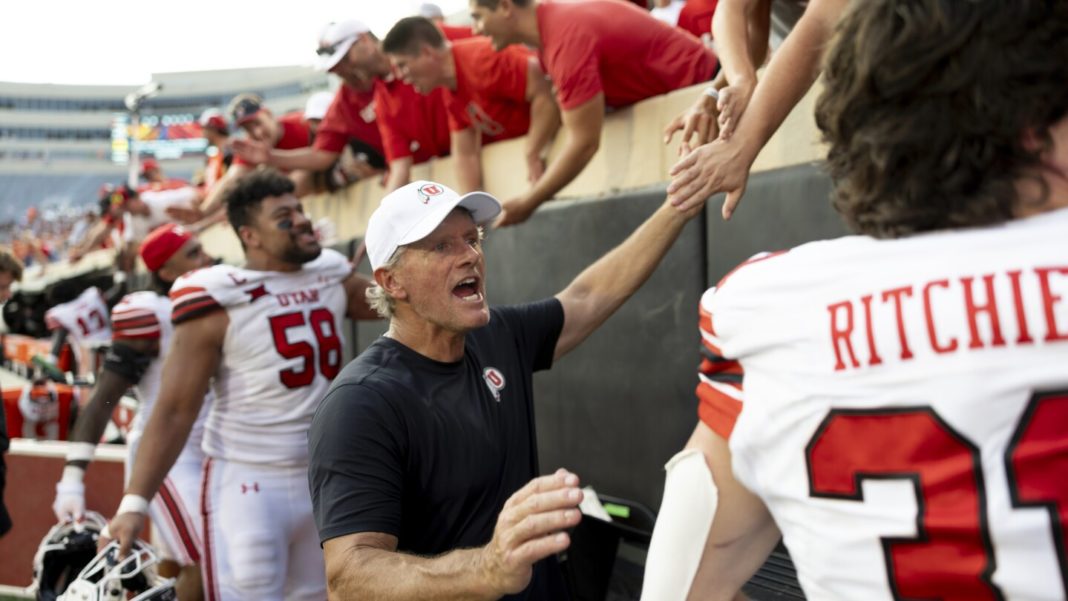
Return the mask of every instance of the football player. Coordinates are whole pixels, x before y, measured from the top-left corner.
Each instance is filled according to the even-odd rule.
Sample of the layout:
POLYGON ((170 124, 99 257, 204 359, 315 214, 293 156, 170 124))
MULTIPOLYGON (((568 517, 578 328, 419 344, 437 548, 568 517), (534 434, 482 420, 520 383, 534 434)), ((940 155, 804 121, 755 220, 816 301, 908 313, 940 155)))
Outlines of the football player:
MULTIPOLYGON (((199 241, 180 225, 166 224, 152 231, 141 244, 139 253, 151 274, 153 289, 126 294, 111 313, 112 339, 100 375, 87 405, 76 422, 62 477, 57 484, 53 508, 59 521, 80 521, 85 513, 84 473, 105 430, 116 404, 130 387, 134 387, 140 406, 129 433, 126 473, 128 479, 136 452, 160 391, 162 369, 173 331, 168 293, 178 276, 212 264, 199 241)), ((183 600, 204 598, 199 566, 203 551, 200 514, 201 473, 204 455, 200 448, 207 407, 206 403, 176 460, 152 498, 148 513, 161 538, 160 550, 175 566, 179 575, 176 587, 183 600)))
POLYGON ((171 289, 174 338, 164 369, 161 391, 135 459, 129 485, 109 531, 126 550, 144 526, 147 504, 182 448, 210 384, 215 395, 204 432, 204 582, 208 599, 323 599, 326 595, 323 559, 316 532, 307 481, 307 431, 316 407, 342 363, 342 318, 347 315, 356 319, 378 317, 367 305, 364 293, 368 283, 340 253, 320 247, 290 179, 273 170, 263 169, 245 176, 227 193, 227 215, 245 250, 246 264, 242 267, 220 265, 186 274, 171 289))
POLYGON ((1062 599, 1068 592, 1068 479, 1068 134, 1068 3, 1032 1, 868 0, 850 3, 824 63, 825 85, 815 116, 829 146, 828 167, 835 184, 834 204, 860 236, 807 244, 786 252, 754 257, 705 293, 701 302, 700 421, 684 452, 671 461, 653 548, 674 538, 694 540, 704 551, 688 599, 731 599, 783 536, 808 599, 1062 599))

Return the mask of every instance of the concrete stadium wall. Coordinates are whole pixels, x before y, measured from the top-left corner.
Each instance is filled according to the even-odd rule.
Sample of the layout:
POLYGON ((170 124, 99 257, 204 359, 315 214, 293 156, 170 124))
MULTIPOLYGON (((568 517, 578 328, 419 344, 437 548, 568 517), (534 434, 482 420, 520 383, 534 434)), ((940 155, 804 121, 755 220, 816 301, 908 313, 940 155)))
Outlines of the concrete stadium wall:
MULTIPOLYGON (((662 143, 664 126, 693 103, 705 86, 695 86, 647 100, 607 115, 602 133, 600 149, 580 175, 557 195, 557 199, 581 199, 609 197, 666 183, 669 169, 677 161, 678 135, 669 146, 662 143)), ((798 104, 758 156, 753 167, 754 174, 822 159, 824 152, 813 118, 814 104, 821 87, 818 83, 798 104)), ((306 210, 316 219, 327 217, 335 225, 338 239, 362 238, 369 217, 385 193, 377 177, 373 181, 362 181, 336 193, 311 196, 304 199, 306 210)), ((516 196, 526 189, 526 168, 523 158, 523 138, 489 144, 483 151, 484 189, 504 200, 516 196)), ((217 226, 205 232, 203 239, 207 248, 228 261, 239 262, 242 256, 237 240, 228 227, 217 226)), ((455 187, 457 183, 451 158, 444 157, 413 167, 412 178, 437 181, 455 187)), ((549 160, 559 153, 564 137, 562 133, 556 140, 549 160)))

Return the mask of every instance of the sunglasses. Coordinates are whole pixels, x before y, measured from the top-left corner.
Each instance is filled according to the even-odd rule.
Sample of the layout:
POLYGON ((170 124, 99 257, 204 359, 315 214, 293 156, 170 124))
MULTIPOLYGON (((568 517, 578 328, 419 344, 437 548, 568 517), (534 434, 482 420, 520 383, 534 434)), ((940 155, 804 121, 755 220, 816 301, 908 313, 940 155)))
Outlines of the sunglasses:
POLYGON ((317 56, 329 56, 334 54, 340 46, 349 40, 356 38, 359 34, 353 34, 345 37, 330 45, 321 45, 316 51, 317 56))

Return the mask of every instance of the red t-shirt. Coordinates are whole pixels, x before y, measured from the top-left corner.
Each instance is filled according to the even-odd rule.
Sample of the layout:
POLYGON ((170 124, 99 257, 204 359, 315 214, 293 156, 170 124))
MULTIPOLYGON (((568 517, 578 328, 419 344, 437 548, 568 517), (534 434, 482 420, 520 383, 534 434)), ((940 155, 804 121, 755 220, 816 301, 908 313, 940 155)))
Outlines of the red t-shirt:
POLYGON ((489 142, 517 137, 526 134, 530 124, 530 103, 525 100, 528 66, 533 51, 514 44, 500 52, 495 52, 489 38, 477 37, 452 43, 452 49, 456 70, 456 91, 444 89, 450 131, 459 131, 473 126, 482 133, 484 142, 489 142))
POLYGON ((452 25, 441 23, 438 26, 445 38, 450 41, 455 41, 468 38, 475 37, 473 30, 469 27, 465 26, 452 25))
MULTIPOLYGON (((295 111, 283 115, 277 118, 282 134, 274 147, 275 149, 286 150, 308 147, 311 143, 311 131, 301 111, 295 111)), ((234 165, 250 166, 252 165, 235 155, 234 160, 234 165)))
POLYGON ((36 412, 30 416, 24 415, 20 402, 24 388, 6 388, 2 390, 3 409, 6 416, 7 434, 9 438, 26 438, 44 440, 67 440, 71 423, 72 406, 78 402, 80 395, 77 389, 68 385, 58 384, 45 387, 49 395, 54 395, 53 400, 43 404, 31 402, 27 404, 36 412))
POLYGON ((423 96, 410 85, 403 82, 399 77, 393 76, 388 80, 376 79, 374 94, 375 112, 387 162, 412 156, 414 164, 424 162, 434 157, 449 155, 450 139, 442 88, 437 88, 430 95, 423 96))
POLYGON ((711 80, 718 64, 715 55, 692 35, 658 20, 632 4, 618 0, 553 0, 537 4, 536 11, 541 39, 539 57, 546 72, 553 80, 561 110, 570 110, 590 100, 599 92, 603 92, 608 107, 621 107, 680 88, 711 80))
POLYGON ((341 152, 350 139, 357 139, 372 147, 381 154, 383 150, 382 139, 376 121, 373 89, 364 92, 343 84, 339 89, 322 120, 318 128, 314 143, 314 149, 337 153, 341 152))
POLYGON ((718 0, 687 0, 679 15, 677 26, 693 34, 698 37, 706 33, 711 33, 712 21, 718 0))

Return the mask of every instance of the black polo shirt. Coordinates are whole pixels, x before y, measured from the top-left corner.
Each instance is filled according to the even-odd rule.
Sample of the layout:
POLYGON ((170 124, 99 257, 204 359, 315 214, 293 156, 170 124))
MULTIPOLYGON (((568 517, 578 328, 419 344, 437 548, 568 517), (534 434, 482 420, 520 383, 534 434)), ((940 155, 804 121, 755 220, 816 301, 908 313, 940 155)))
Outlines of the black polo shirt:
MULTIPOLYGON (((550 367, 565 315, 556 298, 525 305, 492 309, 489 324, 466 335, 463 359, 454 363, 436 362, 387 337, 381 337, 343 370, 320 405, 309 432, 310 461, 309 478, 314 510, 321 541, 357 532, 380 532, 398 537, 398 551, 432 556, 456 549, 485 545, 492 537, 497 517, 507 499, 538 474, 532 386, 532 372, 550 367)), ((513 599, 566 599, 562 580, 554 557, 536 565, 531 585, 513 599)))

